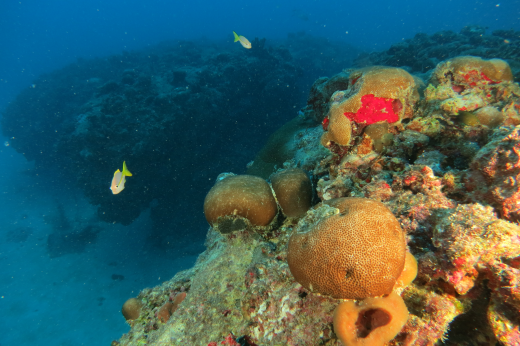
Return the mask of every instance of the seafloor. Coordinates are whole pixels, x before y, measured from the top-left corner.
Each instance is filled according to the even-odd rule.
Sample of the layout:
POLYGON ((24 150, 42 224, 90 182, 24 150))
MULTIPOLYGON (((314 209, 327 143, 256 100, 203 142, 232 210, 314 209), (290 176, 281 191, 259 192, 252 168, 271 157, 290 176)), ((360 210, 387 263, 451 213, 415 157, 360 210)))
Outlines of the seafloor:
MULTIPOLYGON (((289 238, 296 232, 331 216, 319 213, 321 202, 347 197, 366 198, 382 202, 395 215, 405 235, 407 249, 418 261, 418 275, 410 285, 396 289, 410 311, 404 326, 388 344, 393 345, 520 345, 520 190, 520 87, 514 80, 520 78, 520 31, 499 31, 487 36, 481 27, 466 27, 459 34, 444 31, 430 36, 420 34, 381 53, 359 55, 355 66, 314 81, 305 106, 295 118, 280 126, 248 166, 247 173, 269 182, 275 191, 275 211, 268 221, 256 223, 251 215, 268 215, 266 204, 251 205, 249 213, 221 213, 206 235, 206 247, 193 268, 181 272, 157 287, 143 289, 126 312, 131 330, 112 345, 340 345, 333 323, 333 314, 340 301, 325 293, 308 290, 296 281, 287 262, 289 238), (311 181, 310 210, 291 216, 284 202, 299 204, 277 191, 271 174, 297 168, 304 170, 311 181)), ((188 141, 204 126, 215 127, 214 136, 226 133, 223 123, 241 118, 223 115, 221 109, 230 109, 229 102, 242 103, 234 111, 246 109, 250 102, 279 113, 294 112, 292 101, 298 98, 288 87, 300 73, 287 48, 262 49, 250 55, 208 53, 204 60, 207 68, 188 66, 199 55, 192 52, 158 54, 152 67, 166 72, 120 69, 120 81, 91 80, 94 96, 77 101, 82 113, 73 119, 60 119, 62 104, 49 110, 49 136, 37 136, 41 143, 30 143, 31 128, 22 126, 23 102, 32 97, 41 101, 46 96, 26 93, 5 112, 2 123, 5 135, 18 138, 12 145, 33 160, 41 147, 53 146, 60 157, 68 157, 71 167, 86 167, 77 178, 92 203, 100 205, 101 220, 129 223, 156 198, 156 216, 168 210, 165 186, 153 186, 174 167, 147 172, 146 163, 166 163, 173 155, 186 162, 195 151, 181 150, 175 146, 190 144, 211 155, 211 147, 188 141), (98 153, 108 151, 113 159, 123 150, 131 151, 134 159, 144 165, 140 174, 152 176, 134 191, 150 190, 145 197, 128 190, 135 203, 124 214, 91 185, 104 174, 98 153), (242 90, 232 90, 226 82, 237 78, 265 63, 270 73, 244 77, 242 90), (188 127, 182 138, 170 138, 167 132, 180 125, 188 127), (202 108, 207 117, 199 122, 189 114, 200 114, 202 108), (53 133, 57 125, 66 135, 53 133), (164 67, 168 64, 186 67, 174 69, 164 67), (284 108, 272 109, 273 104, 284 104, 284 108), (192 55, 182 62, 183 53, 192 55)), ((313 260, 317 262, 333 256, 325 245, 313 260)), ((194 157, 192 169, 201 169, 209 162, 194 157)), ((50 154, 39 162, 45 166, 58 158, 50 154)), ((142 57, 126 55, 128 66, 142 57)), ((220 177, 217 185, 233 176, 220 177)), ((213 206, 205 206, 206 218, 213 206)), ((209 145, 219 139, 208 137, 209 145)), ((120 64, 114 57, 111 67, 120 64)), ((47 92, 60 92, 51 86, 47 92)), ((70 112, 79 112, 74 104, 70 112)))

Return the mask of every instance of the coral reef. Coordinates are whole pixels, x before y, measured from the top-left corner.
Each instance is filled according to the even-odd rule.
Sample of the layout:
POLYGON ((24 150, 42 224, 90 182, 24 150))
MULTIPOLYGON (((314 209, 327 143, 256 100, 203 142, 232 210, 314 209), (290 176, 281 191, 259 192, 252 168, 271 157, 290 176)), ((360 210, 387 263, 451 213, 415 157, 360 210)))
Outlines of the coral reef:
POLYGON ((41 166, 62 162, 65 171, 85 167, 76 177, 105 220, 129 223, 154 200, 151 214, 154 222, 171 228, 170 215, 182 213, 170 198, 177 185, 172 180, 177 170, 187 170, 199 191, 189 198, 209 192, 204 211, 210 224, 204 251, 194 266, 157 287, 145 289, 129 304, 131 330, 113 345, 328 345, 375 343, 393 345, 518 345, 520 341, 520 187, 520 88, 517 83, 520 35, 515 31, 495 31, 490 37, 481 26, 468 26, 458 34, 446 31, 429 36, 421 33, 384 51, 358 57, 358 68, 317 79, 299 116, 288 123, 285 114, 294 114, 301 94, 297 81, 303 72, 305 36, 294 35, 296 52, 282 46, 269 47, 259 38, 257 50, 217 52, 188 42, 156 48, 157 54, 128 53, 107 59, 112 75, 95 64, 82 62, 66 69, 72 77, 62 84, 58 73, 38 80, 40 87, 26 91, 8 107, 1 123, 6 135, 17 137, 11 145, 41 166), (269 131, 281 127, 248 166, 248 173, 260 177, 223 175, 210 192, 210 178, 250 160, 254 152, 242 149, 243 137, 258 147, 262 139, 249 119, 260 119, 269 131), (132 201, 123 212, 107 190, 113 163, 133 159, 134 183, 119 196, 132 201), (229 160, 216 159, 225 142, 233 143, 229 160), (287 176, 297 177, 290 189, 280 187, 287 176), (192 168, 178 167, 177 162, 190 162, 192 168), (254 193, 245 188, 254 180, 254 193), (71 102, 59 104, 65 94, 71 102), (106 180, 105 192, 97 185, 106 180), (67 83, 67 91, 57 88, 67 83))
MULTIPOLYGON (((517 185, 520 131, 514 120, 519 116, 517 105, 520 101, 518 85, 509 79, 507 62, 465 58, 444 61, 437 66, 423 97, 417 100, 404 119, 400 113, 399 127, 384 121, 385 127, 359 130, 357 120, 351 116, 350 145, 324 148, 319 144, 324 125, 316 122, 334 109, 337 95, 352 87, 351 75, 341 71, 329 85, 324 79, 317 80, 302 116, 316 125, 300 138, 293 131, 285 143, 298 142, 299 146, 283 165, 286 169, 297 167, 297 157, 307 157, 305 164, 321 203, 310 209, 298 223, 281 215, 269 235, 244 230, 222 235, 211 228, 208 234, 207 249, 193 269, 154 289, 159 291, 185 284, 187 297, 166 325, 158 324, 156 330, 143 333, 146 320, 137 319, 132 330, 121 339, 121 344, 131 345, 145 337, 151 344, 170 343, 265 345, 332 345, 349 344, 429 345, 440 343, 462 345, 517 345, 519 341, 520 301, 520 234, 517 185), (366 268, 367 278, 359 281, 381 289, 349 295, 339 288, 366 268), (445 101, 458 99, 466 103, 478 100, 472 111, 447 107, 445 101), (342 205, 342 201, 363 201, 360 215, 342 205), (342 262, 368 263, 360 271, 345 269, 342 262), (395 263, 393 272, 387 275, 370 275, 395 263), (375 145, 377 138, 384 140, 384 133, 392 133, 392 139, 384 145, 375 145), (482 72, 485 66, 500 67, 500 72, 482 72), (344 268, 328 280, 327 275, 335 268, 344 268), (379 254, 391 254, 396 258, 381 260, 379 254), (328 286, 335 278, 341 285, 328 286), (345 302, 334 298, 357 298, 345 302), (367 246, 374 239, 379 245, 367 246)), ((153 311, 154 306, 145 306, 143 311, 153 311)))

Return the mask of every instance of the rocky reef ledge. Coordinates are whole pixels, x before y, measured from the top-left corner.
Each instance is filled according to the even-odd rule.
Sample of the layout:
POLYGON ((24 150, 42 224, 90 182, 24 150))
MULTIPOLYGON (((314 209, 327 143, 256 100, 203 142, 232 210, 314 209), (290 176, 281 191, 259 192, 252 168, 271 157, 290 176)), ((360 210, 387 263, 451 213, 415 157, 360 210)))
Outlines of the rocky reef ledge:
POLYGON ((439 62, 426 81, 397 67, 377 66, 346 70, 330 78, 319 78, 313 86, 306 106, 298 118, 276 132, 248 170, 259 176, 222 174, 208 195, 204 209, 210 226, 205 251, 192 269, 178 273, 172 280, 138 294, 134 317, 128 320, 133 329, 112 345, 386 345, 432 345, 441 342, 452 345, 518 345, 520 341, 520 186, 520 89, 506 60, 461 56, 439 62), (274 146, 280 150, 274 161, 267 154, 274 146), (260 220, 267 210, 279 210, 260 220), (253 204, 260 197, 269 202, 253 204), (309 126, 311 120, 322 124, 309 126))

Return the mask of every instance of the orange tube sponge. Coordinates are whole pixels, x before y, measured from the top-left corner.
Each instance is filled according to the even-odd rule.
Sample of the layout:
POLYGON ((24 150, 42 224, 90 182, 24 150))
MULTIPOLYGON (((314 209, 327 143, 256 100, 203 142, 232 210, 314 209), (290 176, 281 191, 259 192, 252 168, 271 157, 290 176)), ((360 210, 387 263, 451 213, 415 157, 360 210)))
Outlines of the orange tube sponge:
POLYGON ((396 282, 394 289, 404 288, 410 284, 416 278, 418 271, 418 266, 417 261, 411 253, 407 251, 406 253, 405 262, 404 268, 396 282))
POLYGON ((204 212, 208 223, 223 233, 234 230, 231 228, 218 227, 218 223, 227 217, 241 217, 248 220, 252 226, 265 226, 269 225, 276 215, 278 210, 276 201, 269 185, 266 181, 259 177, 248 175, 237 175, 230 176, 218 181, 212 188, 207 195, 204 202, 204 212))
POLYGON ((311 206, 312 194, 312 186, 310 180, 305 172, 299 168, 290 168, 271 175, 271 183, 279 204, 283 212, 286 217, 300 217, 304 215, 311 206))
POLYGON ((353 301, 346 301, 339 304, 335 311, 333 320, 335 333, 344 345, 349 346, 377 346, 382 345, 391 340, 399 333, 406 323, 408 318, 408 310, 402 298, 394 292, 386 297, 376 298, 368 298, 357 303, 353 301))
POLYGON ((341 299, 362 299, 391 293, 394 286, 404 267, 406 248, 404 234, 397 219, 387 207, 380 202, 365 198, 339 198, 327 201, 310 211, 299 223, 289 240, 287 260, 291 273, 300 284, 312 292, 341 299))

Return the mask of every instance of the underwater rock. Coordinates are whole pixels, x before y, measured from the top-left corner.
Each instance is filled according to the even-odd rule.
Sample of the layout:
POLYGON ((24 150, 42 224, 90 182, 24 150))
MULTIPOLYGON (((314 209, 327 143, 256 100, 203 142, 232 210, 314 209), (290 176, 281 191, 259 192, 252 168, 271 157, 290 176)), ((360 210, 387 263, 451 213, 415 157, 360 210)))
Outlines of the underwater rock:
MULTIPOLYGON (((335 308, 339 316, 353 311, 357 314, 356 341, 372 340, 385 331, 392 311, 374 304, 405 301, 395 330, 384 339, 391 345, 465 344, 518 345, 520 312, 520 241, 517 179, 520 155, 520 87, 515 83, 518 31, 485 34, 480 27, 467 27, 459 34, 445 31, 432 35, 421 34, 392 46, 388 52, 365 54, 362 61, 406 68, 377 67, 343 72, 331 78, 320 78, 314 85, 305 110, 274 135, 249 168, 258 173, 268 195, 272 192, 264 180, 279 168, 301 167, 308 172, 321 204, 309 210, 298 226, 292 218, 276 217, 277 205, 272 195, 261 208, 269 209, 259 218, 271 228, 268 236, 246 231, 248 212, 239 218, 240 202, 230 209, 229 233, 210 228, 204 250, 194 267, 153 288, 143 289, 136 299, 142 303, 139 314, 128 322, 132 328, 115 345, 214 345, 225 344, 262 345, 340 345, 342 325, 333 321, 335 308), (316 227, 327 220, 347 218, 330 199, 367 198, 383 207, 399 230, 396 251, 382 238, 377 249, 353 242, 351 252, 367 260, 380 252, 400 255, 390 279, 369 273, 369 286, 383 280, 379 291, 364 290, 362 301, 348 302, 315 293, 320 285, 300 284, 292 274, 291 241, 302 223, 316 227), (349 123, 342 128, 344 145, 321 146, 320 137, 340 122, 332 119, 333 113, 349 123), (402 88, 394 88, 385 78, 369 80, 374 71, 394 71, 402 88), (389 87, 390 95, 377 94, 367 89, 370 84, 389 87), (406 268, 412 254, 418 260, 417 278, 406 268), (418 72, 429 84, 424 91, 418 78, 405 71, 418 72), (340 109, 351 102, 357 107, 340 109)), ((85 166, 77 180, 93 203, 98 203, 106 221, 130 222, 155 199, 162 207, 152 207, 153 221, 172 227, 167 217, 181 212, 171 198, 175 185, 173 178, 180 162, 194 162, 189 174, 207 181, 207 170, 230 171, 237 162, 246 162, 253 157, 240 143, 262 146, 248 119, 259 119, 273 130, 286 121, 300 100, 301 90, 285 87, 297 84, 305 54, 283 48, 264 48, 258 56, 207 50, 184 41, 178 48, 147 55, 131 54, 105 59, 114 74, 92 75, 96 65, 73 88, 77 95, 56 87, 60 78, 53 75, 21 95, 8 109, 1 122, 6 135, 16 137, 11 145, 41 166, 68 162, 70 174, 85 166), (124 191, 125 210, 118 201, 105 200, 113 164, 126 152, 135 157, 135 183, 124 191), (221 142, 232 142, 230 159, 214 160, 223 148, 221 142), (36 128, 46 135, 34 137, 31 128, 36 128), (96 187, 107 178, 107 187, 96 187), (64 96, 72 101, 61 105, 64 96), (197 157, 188 147, 196 147, 197 157), (200 141, 199 133, 209 134, 200 141), (103 152, 109 159, 98 159, 103 152)), ((345 282, 346 270, 335 276, 345 282)), ((294 37, 301 48, 305 39, 294 37)), ((328 287, 323 294, 335 295, 328 287)), ((379 216, 370 209, 364 214, 379 216)), ((67 70, 82 75, 75 67, 67 70)))
MULTIPOLYGON (((277 168, 283 167, 284 163, 290 160, 297 155, 298 150, 313 145, 305 140, 307 136, 308 128, 317 125, 312 121, 299 117, 295 117, 280 128, 271 135, 263 147, 256 156, 251 164, 248 165, 247 174, 253 175, 268 179, 271 174, 275 172, 277 168)), ((314 162, 307 164, 303 162, 302 167, 309 170, 314 168, 313 164, 314 162)), ((301 155, 302 161, 309 161, 307 155, 301 155)))

